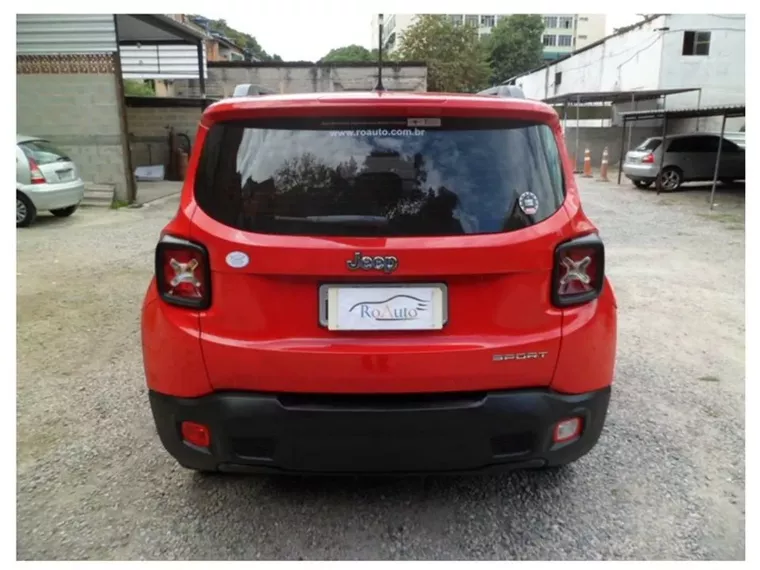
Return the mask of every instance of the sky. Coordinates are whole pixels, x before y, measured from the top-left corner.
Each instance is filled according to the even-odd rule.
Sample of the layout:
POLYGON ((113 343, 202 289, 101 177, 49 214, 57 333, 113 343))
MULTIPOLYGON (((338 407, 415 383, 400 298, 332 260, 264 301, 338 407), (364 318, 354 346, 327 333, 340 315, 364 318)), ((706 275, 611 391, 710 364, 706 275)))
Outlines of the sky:
MULTIPOLYGON (((372 7, 361 2, 349 4, 335 0, 325 0, 311 5, 283 6, 276 1, 255 3, 253 7, 249 4, 237 8, 232 2, 216 12, 212 3, 205 4, 201 12, 203 16, 214 19, 225 19, 228 25, 237 30, 254 36, 267 53, 280 55, 285 61, 316 61, 325 55, 333 48, 354 44, 370 48, 371 34, 372 7)), ((613 28, 627 25, 637 20, 637 15, 616 13, 607 15, 607 32, 611 33, 613 28)))

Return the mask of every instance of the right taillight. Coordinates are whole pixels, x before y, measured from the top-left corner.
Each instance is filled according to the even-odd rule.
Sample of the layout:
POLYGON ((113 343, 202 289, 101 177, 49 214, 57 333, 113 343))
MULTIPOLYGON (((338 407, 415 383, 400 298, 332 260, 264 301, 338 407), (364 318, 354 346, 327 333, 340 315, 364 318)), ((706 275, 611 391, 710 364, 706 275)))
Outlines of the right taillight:
POLYGON ((211 288, 210 269, 207 251, 202 245, 172 236, 164 235, 156 247, 155 264, 155 273, 157 286, 160 297, 168 303, 189 308, 202 309, 208 308, 211 301, 211 288))
POLYGON ((562 243, 555 249, 552 288, 552 301, 555 306, 562 307, 586 303, 598 297, 602 290, 604 279, 604 246, 602 241, 595 233, 562 243))
POLYGON ((643 163, 654 163, 655 159, 654 155, 653 153, 649 153, 641 159, 642 164, 643 163))
POLYGON ((33 184, 43 184, 47 182, 44 176, 35 160, 30 157, 28 159, 29 170, 30 168, 31 182, 33 184))

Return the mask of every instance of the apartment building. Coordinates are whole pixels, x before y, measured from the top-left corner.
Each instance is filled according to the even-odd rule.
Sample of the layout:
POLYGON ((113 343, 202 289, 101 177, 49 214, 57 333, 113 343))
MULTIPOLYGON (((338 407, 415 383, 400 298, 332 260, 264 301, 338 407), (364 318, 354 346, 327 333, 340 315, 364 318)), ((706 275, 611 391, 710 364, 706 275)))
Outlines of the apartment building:
MULTIPOLYGON (((547 61, 554 60, 601 39, 605 36, 606 19, 604 14, 551 14, 543 16, 546 28, 542 39, 544 46, 544 56, 547 61)), ((384 14, 383 42, 384 50, 389 54, 398 48, 400 37, 414 22, 418 14, 384 14)), ((510 14, 446 14, 457 25, 468 24, 477 27, 480 38, 487 37, 499 20, 510 14)), ((377 46, 379 42, 379 15, 374 15, 372 21, 372 47, 377 46)))

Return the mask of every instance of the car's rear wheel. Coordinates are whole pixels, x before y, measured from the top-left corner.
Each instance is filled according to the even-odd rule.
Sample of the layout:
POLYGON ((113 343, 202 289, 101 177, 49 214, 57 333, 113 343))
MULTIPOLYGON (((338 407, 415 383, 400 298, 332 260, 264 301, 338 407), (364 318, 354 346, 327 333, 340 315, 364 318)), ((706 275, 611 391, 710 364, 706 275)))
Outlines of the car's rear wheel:
POLYGON ((661 171, 659 182, 662 190, 671 191, 677 190, 681 186, 683 179, 683 175, 679 168, 673 167, 667 167, 661 171))
POLYGON ((649 180, 633 180, 634 185, 638 188, 643 189, 649 188, 652 184, 653 182, 649 180))
POLYGON ((51 210, 51 213, 58 217, 66 217, 70 216, 78 209, 78 205, 74 205, 68 207, 59 209, 51 210))
POLYGON ((20 192, 17 192, 17 227, 28 227, 34 222, 37 213, 35 207, 29 199, 29 198, 20 192))

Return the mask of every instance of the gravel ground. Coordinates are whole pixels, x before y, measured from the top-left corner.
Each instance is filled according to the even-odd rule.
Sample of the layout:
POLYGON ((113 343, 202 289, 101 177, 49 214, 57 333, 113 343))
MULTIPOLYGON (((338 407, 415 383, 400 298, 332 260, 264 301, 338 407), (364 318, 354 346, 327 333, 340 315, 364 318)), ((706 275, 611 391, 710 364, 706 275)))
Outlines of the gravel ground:
POLYGON ((65 220, 42 218, 33 228, 18 231, 18 385, 17 554, 19 559, 744 559, 744 242, 743 195, 721 195, 716 213, 708 216, 704 190, 665 195, 583 180, 584 206, 601 230, 608 247, 608 269, 620 301, 619 354, 616 381, 607 427, 596 449, 562 473, 518 473, 490 478, 330 479, 223 477, 206 479, 179 468, 159 445, 148 407, 139 346, 139 306, 150 275, 154 242, 176 207, 176 199, 137 210, 84 210, 65 220))

